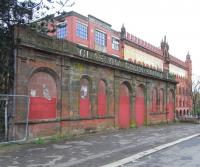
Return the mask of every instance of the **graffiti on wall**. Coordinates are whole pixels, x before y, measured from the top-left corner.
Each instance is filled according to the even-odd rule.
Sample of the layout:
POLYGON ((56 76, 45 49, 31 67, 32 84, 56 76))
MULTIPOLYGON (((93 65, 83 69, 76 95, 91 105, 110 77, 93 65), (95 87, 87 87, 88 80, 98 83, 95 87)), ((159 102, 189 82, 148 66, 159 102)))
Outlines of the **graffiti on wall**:
POLYGON ((84 99, 86 98, 88 93, 88 89, 86 85, 82 85, 81 87, 80 94, 81 98, 84 99))

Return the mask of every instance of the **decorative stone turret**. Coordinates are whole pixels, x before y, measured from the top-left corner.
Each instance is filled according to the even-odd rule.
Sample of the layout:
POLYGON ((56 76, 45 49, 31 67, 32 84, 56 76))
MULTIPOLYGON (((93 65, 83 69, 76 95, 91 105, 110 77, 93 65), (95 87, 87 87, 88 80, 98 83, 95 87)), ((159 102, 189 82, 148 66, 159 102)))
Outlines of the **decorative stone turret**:
POLYGON ((162 50, 165 62, 165 63, 169 63, 169 59, 170 61, 169 56, 169 46, 167 42, 166 41, 166 36, 164 36, 164 42, 162 39, 161 46, 161 50, 162 50))
MULTIPOLYGON (((187 66, 188 70, 188 74, 186 82, 187 88, 189 90, 188 94, 189 92, 192 93, 192 64, 191 57, 188 50, 188 53, 187 53, 185 62, 187 66)), ((192 94, 189 94, 187 95, 191 97, 187 99, 189 100, 188 103, 189 101, 190 112, 192 109, 192 94)))
POLYGON ((124 26, 124 24, 122 24, 121 31, 121 38, 126 38, 126 30, 124 26))
POLYGON ((191 62, 189 51, 188 52, 186 56, 186 62, 189 61, 191 62))
POLYGON ((169 65, 170 61, 169 52, 169 46, 167 42, 166 41, 166 36, 164 36, 164 40, 161 41, 161 49, 163 53, 164 62, 163 66, 164 68, 164 72, 167 72, 168 74, 169 70, 169 65))
POLYGON ((191 80, 192 78, 192 64, 191 57, 189 53, 189 50, 186 56, 186 60, 185 63, 187 64, 188 70, 188 79, 191 80))

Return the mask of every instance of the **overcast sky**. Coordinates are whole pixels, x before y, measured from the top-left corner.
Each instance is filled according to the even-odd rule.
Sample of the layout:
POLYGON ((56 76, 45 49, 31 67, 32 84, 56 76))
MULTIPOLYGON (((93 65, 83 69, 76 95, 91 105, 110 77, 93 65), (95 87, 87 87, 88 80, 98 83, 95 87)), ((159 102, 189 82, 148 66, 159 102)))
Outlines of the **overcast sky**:
POLYGON ((72 0, 76 3, 72 8, 68 8, 69 11, 73 10, 77 12, 86 16, 90 14, 98 18, 111 24, 113 29, 120 31, 122 24, 124 23, 126 31, 154 45, 158 47, 165 34, 167 36, 167 40, 169 44, 169 50, 170 54, 184 61, 187 53, 189 50, 193 63, 193 73, 196 75, 200 75, 200 8, 200 0, 72 0))

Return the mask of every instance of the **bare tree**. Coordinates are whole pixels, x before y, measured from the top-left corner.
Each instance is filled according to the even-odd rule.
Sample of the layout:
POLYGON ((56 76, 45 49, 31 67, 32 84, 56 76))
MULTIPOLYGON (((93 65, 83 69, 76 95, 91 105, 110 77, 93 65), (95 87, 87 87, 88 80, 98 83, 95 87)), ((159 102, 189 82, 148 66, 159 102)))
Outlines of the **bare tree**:
POLYGON ((200 79, 196 79, 198 80, 194 80, 192 83, 192 97, 193 103, 192 101, 193 105, 193 113, 196 114, 197 114, 197 111, 199 110, 197 110, 199 106, 200 102, 200 79))
POLYGON ((73 0, 1 0, 0 5, 0 38, 1 36, 0 45, 0 93, 5 94, 12 93, 13 87, 14 70, 13 66, 14 62, 13 49, 13 25, 19 24, 22 25, 27 25, 36 30, 43 33, 47 33, 47 27, 44 21, 49 22, 55 16, 60 14, 66 10, 66 7, 70 7, 74 4, 73 0), (40 22, 36 22, 40 18, 44 19, 40 22))

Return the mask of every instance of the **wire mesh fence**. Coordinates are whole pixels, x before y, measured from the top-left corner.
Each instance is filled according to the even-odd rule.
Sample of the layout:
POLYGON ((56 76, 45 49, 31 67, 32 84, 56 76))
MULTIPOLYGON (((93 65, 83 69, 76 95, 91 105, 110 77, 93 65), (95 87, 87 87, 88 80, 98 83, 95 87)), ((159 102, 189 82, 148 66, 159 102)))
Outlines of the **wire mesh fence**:
POLYGON ((28 139, 27 138, 28 124, 29 106, 29 96, 23 95, 10 95, 0 94, 0 143, 11 142, 19 141, 28 139))

